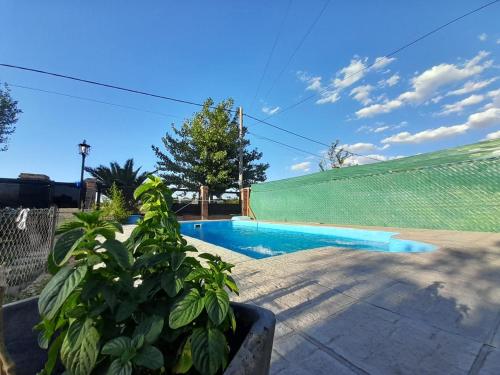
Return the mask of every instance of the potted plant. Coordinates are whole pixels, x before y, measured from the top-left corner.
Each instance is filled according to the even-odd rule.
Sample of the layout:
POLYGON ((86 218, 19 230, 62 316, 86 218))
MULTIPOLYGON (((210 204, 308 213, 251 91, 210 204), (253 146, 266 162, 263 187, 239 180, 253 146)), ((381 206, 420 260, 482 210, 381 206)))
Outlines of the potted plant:
MULTIPOLYGON (((49 257, 49 271, 54 275, 37 300, 23 302, 31 306, 31 317, 37 303, 41 321, 36 326, 39 346, 47 351, 43 374, 57 373, 60 364, 68 375, 93 374, 216 374, 225 371, 229 374, 264 374, 268 373, 274 326, 274 316, 266 310, 239 304, 230 304, 228 292, 238 293, 238 288, 230 273, 234 266, 207 252, 200 254, 182 238, 175 216, 171 210, 171 193, 159 178, 149 177, 145 183, 136 189, 134 198, 141 201, 144 216, 132 233, 129 239, 123 243, 115 239, 115 233, 122 231, 120 223, 101 219, 101 212, 78 213, 76 221, 63 224, 58 230, 59 237, 49 257)), ((20 319, 20 314, 10 316, 8 306, 4 310, 5 322, 9 328, 9 319, 20 319)), ((19 340, 21 335, 18 330, 17 350, 10 350, 14 357, 19 354, 19 340)), ((10 349, 8 336, 5 344, 10 349)))

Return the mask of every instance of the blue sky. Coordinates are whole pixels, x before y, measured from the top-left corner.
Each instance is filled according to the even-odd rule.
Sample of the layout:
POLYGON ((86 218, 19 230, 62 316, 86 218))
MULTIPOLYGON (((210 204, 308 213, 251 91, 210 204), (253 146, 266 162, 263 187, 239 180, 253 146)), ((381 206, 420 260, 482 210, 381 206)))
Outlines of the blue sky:
MULTIPOLYGON (((288 61, 324 5, 324 1, 292 1, 288 11, 288 1, 227 1, 139 2, 129 1, 83 2, 51 1, 44 2, 3 0, 2 5, 2 32, 0 36, 0 62, 57 72, 199 102, 210 96, 217 101, 230 96, 250 114, 263 118, 274 112, 269 122, 327 143, 338 138, 353 151, 380 159, 412 155, 500 136, 500 3, 464 19, 396 55, 394 59, 379 59, 375 66, 352 75, 388 53, 436 27, 486 2, 480 1, 331 1, 288 65, 288 61), (258 94, 257 88, 276 36, 281 32, 258 94), (280 115, 280 110, 312 94, 314 98, 280 115)), ((111 160, 122 162, 131 157, 146 170, 154 168, 155 158, 149 146, 157 144, 173 122, 179 124, 197 109, 191 106, 138 96, 60 79, 0 67, 0 82, 69 94, 141 109, 152 113, 65 97, 12 86, 12 93, 24 111, 7 152, 0 152, 0 177, 15 177, 21 172, 43 173, 58 181, 78 181, 80 159, 75 146, 84 138, 93 146, 88 165, 108 164, 111 160)), ((279 179, 316 171, 319 159, 252 137, 252 144, 263 151, 265 161, 270 163, 269 179, 279 179)), ((320 155, 324 147, 247 119, 249 130, 320 155)), ((357 157, 351 163, 363 163, 370 160, 357 157)))

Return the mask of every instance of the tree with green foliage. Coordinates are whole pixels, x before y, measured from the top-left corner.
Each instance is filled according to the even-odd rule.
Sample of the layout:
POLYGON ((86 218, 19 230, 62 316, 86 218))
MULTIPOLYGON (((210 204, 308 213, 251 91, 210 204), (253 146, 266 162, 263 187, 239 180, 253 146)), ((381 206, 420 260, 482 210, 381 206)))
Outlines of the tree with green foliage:
POLYGON ((88 173, 98 180, 104 187, 103 193, 108 196, 110 195, 110 187, 114 184, 118 187, 123 194, 126 204, 128 210, 134 209, 135 205, 133 197, 133 193, 136 188, 144 182, 149 174, 149 172, 140 173, 141 166, 134 170, 134 163, 133 159, 129 159, 124 163, 123 167, 116 162, 112 162, 109 167, 102 165, 95 168, 87 167, 85 169, 88 173))
POLYGON ((18 108, 18 102, 14 100, 11 96, 9 87, 5 84, 3 89, 0 87, 0 151, 6 151, 8 148, 8 144, 9 136, 13 134, 15 130, 15 124, 17 123, 19 116, 22 112, 22 110, 18 108))
POLYGON ((337 140, 331 144, 327 151, 325 158, 319 163, 319 167, 321 171, 323 171, 335 168, 339 168, 343 167, 346 161, 352 154, 343 147, 339 145, 340 141, 337 140))
MULTIPOLYGON (((210 98, 205 101, 202 109, 191 118, 184 121, 181 127, 177 128, 172 124, 173 135, 166 133, 162 140, 166 153, 153 145, 152 147, 158 159, 157 165, 162 177, 167 184, 192 190, 197 190, 202 186, 208 186, 210 194, 218 196, 228 189, 238 188, 239 125, 233 110, 233 99, 227 99, 216 105, 210 98)), ((262 157, 262 153, 250 148, 250 142, 243 136, 243 158, 244 166, 243 175, 244 187, 257 182, 265 181, 268 164, 257 163, 262 157)))
POLYGON ((122 192, 117 186, 114 182, 108 191, 108 195, 106 200, 101 204, 101 209, 103 218, 117 221, 121 223, 123 222, 130 216, 131 212, 127 210, 127 204, 122 192))

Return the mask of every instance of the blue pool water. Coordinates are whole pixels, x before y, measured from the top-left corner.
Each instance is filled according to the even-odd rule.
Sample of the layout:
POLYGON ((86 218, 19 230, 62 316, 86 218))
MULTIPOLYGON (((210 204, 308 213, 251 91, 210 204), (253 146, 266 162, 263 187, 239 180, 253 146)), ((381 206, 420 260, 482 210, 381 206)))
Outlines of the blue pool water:
POLYGON ((253 221, 209 221, 204 222, 181 222, 181 233, 243 254, 257 259, 314 248, 329 246, 359 250, 387 252, 423 252, 435 250, 434 246, 426 243, 392 238, 398 233, 392 232, 376 231, 347 228, 320 226, 296 225, 257 222, 253 221))

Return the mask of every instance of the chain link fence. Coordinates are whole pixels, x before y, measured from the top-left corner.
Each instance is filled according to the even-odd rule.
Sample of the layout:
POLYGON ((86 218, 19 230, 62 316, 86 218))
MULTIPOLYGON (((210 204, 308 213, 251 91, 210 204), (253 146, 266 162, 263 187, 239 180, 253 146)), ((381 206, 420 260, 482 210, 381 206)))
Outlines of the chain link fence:
POLYGON ((0 209, 0 265, 5 271, 8 290, 8 294, 14 294, 21 289, 33 281, 46 270, 46 266, 48 254, 53 244, 57 213, 56 209, 53 207, 46 209, 16 209, 8 208, 0 209))

